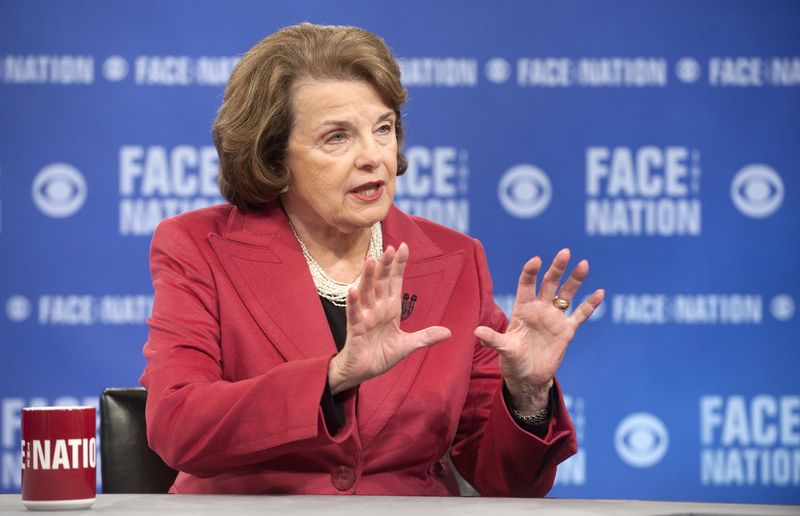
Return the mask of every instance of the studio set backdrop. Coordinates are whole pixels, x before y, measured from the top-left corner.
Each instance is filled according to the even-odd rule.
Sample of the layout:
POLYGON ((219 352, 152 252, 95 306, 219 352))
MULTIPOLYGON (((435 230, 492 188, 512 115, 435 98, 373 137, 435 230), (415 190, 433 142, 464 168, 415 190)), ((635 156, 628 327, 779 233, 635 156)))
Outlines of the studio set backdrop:
POLYGON ((1 1, 0 11, 0 492, 20 492, 20 408, 31 405, 95 405, 104 386, 135 386, 145 364, 142 354, 153 297, 147 253, 154 228, 165 216, 222 202, 216 183, 218 159, 209 134, 228 76, 242 53, 277 28, 303 21, 361 26, 383 37, 398 57, 409 99, 404 115, 408 172, 398 180, 396 203, 404 212, 425 217, 479 238, 486 248, 498 304, 509 310, 522 264, 535 254, 548 259, 564 246, 590 261, 592 271, 581 295, 605 287, 607 300, 574 340, 558 374, 581 446, 576 456, 561 465, 551 496, 774 503, 800 503, 800 275, 800 3, 792 1, 470 1, 344 2, 176 1, 1 1))

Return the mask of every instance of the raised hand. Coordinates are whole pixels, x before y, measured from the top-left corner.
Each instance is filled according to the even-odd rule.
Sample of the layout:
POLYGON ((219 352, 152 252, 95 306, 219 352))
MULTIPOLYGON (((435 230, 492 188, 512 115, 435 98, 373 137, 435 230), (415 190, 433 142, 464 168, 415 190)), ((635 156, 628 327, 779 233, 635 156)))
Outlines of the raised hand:
POLYGON ((412 333, 406 333, 400 329, 401 297, 403 275, 409 256, 409 249, 405 243, 401 243, 397 250, 389 246, 377 262, 371 257, 367 257, 358 289, 349 290, 347 302, 347 335, 344 347, 330 362, 328 374, 330 388, 333 394, 340 392, 387 371, 401 360, 417 349, 435 344, 451 336, 450 330, 440 326, 434 326, 412 333))
POLYGON ((505 333, 501 334, 488 327, 482 326, 475 329, 475 334, 484 345, 498 350, 500 367, 515 408, 524 413, 533 413, 547 406, 549 390, 569 344, 579 326, 588 319, 605 297, 602 289, 597 290, 570 314, 553 304, 556 293, 559 299, 571 303, 578 289, 588 274, 589 265, 586 260, 580 261, 559 290, 559 284, 566 270, 570 257, 569 249, 562 249, 557 254, 543 278, 538 296, 536 292, 537 277, 543 263, 538 256, 528 261, 523 268, 508 327, 505 333))

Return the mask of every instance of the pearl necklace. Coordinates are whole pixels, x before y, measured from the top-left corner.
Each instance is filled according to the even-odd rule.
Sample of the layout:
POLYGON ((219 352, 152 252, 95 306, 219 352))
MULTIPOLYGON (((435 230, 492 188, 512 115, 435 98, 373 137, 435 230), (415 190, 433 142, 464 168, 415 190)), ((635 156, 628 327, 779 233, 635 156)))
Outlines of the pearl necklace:
MULTIPOLYGON (((290 221, 290 226, 301 248, 304 257, 309 267, 310 272, 317 291, 320 296, 331 301, 334 305, 342 307, 346 306, 347 296, 348 291, 352 288, 357 288, 360 282, 361 274, 352 283, 344 283, 333 280, 310 254, 307 248, 297 233, 290 221)), ((371 256, 377 261, 380 257, 383 250, 382 227, 380 222, 376 222, 371 229, 371 236, 367 256, 371 256)))

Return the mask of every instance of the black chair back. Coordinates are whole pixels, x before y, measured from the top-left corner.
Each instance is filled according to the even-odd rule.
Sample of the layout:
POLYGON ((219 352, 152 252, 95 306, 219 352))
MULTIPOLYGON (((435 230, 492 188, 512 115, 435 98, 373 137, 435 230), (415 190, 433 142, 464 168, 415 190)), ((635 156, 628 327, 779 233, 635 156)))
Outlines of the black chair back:
POLYGON ((167 493, 174 481, 178 472, 165 464, 159 456, 149 448, 146 435, 145 408, 147 393, 144 388, 108 388, 103 391, 100 401, 101 417, 101 464, 102 492, 107 493, 167 493))

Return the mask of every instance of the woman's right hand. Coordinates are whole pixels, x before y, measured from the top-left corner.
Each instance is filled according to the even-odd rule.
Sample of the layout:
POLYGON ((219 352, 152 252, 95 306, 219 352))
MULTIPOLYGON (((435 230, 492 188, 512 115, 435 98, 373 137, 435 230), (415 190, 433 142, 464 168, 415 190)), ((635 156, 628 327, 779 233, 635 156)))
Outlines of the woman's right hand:
POLYGON ((406 333, 400 329, 401 303, 403 274, 409 257, 409 248, 404 242, 396 250, 389 245, 377 262, 371 256, 366 259, 362 278, 358 288, 349 290, 346 309, 347 317, 347 335, 344 347, 330 362, 328 372, 329 385, 333 394, 346 390, 387 371, 401 360, 417 349, 435 344, 451 336, 450 329, 436 325, 413 333, 406 333))

